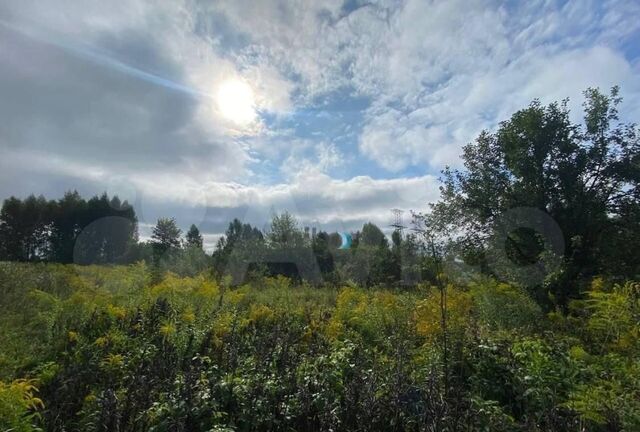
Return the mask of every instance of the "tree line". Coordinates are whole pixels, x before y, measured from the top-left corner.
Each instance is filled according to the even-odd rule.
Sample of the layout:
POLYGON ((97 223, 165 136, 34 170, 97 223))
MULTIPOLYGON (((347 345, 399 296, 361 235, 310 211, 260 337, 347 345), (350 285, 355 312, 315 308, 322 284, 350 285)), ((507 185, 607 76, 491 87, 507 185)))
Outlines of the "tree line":
POLYGON ((132 206, 115 196, 109 197, 106 193, 86 200, 75 191, 66 193, 60 200, 48 200, 43 197, 30 196, 23 200, 13 197, 4 201, 0 214, 0 261, 51 262, 85 264, 127 264, 143 260, 154 264, 158 269, 191 276, 208 269, 220 276, 231 274, 237 283, 263 275, 282 275, 299 280, 306 279, 310 282, 333 282, 351 280, 364 286, 387 283, 400 283, 402 274, 402 254, 409 250, 404 244, 411 245, 416 256, 419 243, 411 236, 403 242, 398 233, 393 234, 391 245, 381 229, 373 223, 366 223, 361 230, 354 233, 351 249, 340 250, 341 238, 338 233, 321 232, 312 236, 305 232, 292 214, 286 212, 274 216, 266 233, 235 218, 230 224, 211 255, 206 254, 203 248, 203 237, 196 226, 192 225, 184 235, 174 218, 160 218, 152 229, 151 240, 139 241, 137 217, 132 206))
POLYGON ((111 263, 126 262, 131 245, 138 240, 137 221, 134 209, 126 201, 122 202, 117 196, 110 198, 105 194, 85 200, 76 191, 66 193, 60 200, 47 200, 42 196, 36 197, 32 195, 23 200, 13 197, 5 200, 0 211, 0 259, 11 261, 44 261, 64 263, 90 263, 111 263))

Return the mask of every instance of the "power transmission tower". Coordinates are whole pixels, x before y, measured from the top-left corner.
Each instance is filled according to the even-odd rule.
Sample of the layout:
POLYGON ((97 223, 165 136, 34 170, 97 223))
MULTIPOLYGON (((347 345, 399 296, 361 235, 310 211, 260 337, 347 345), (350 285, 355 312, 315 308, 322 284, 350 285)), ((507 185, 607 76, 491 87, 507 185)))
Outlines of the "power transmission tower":
POLYGON ((393 222, 389 225, 392 227, 400 233, 401 238, 403 238, 404 229, 406 228, 403 224, 403 215, 404 211, 396 208, 397 209, 391 209, 391 210, 393 217, 393 222))

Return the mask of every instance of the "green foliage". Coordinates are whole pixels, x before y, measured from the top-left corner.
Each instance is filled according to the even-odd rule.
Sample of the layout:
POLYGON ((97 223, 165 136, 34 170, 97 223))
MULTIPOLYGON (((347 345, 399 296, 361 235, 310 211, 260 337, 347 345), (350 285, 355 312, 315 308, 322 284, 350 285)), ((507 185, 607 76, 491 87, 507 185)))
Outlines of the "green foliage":
POLYGON ((32 432, 41 430, 35 424, 38 417, 37 410, 43 408, 42 401, 34 395, 38 391, 33 380, 16 380, 11 383, 7 384, 0 381, 0 430, 6 431, 27 432, 32 432))
POLYGON ((611 430, 634 431, 640 429, 640 405, 637 398, 640 394, 640 364, 639 360, 612 354, 603 356, 588 356, 580 358, 580 364, 586 379, 575 387, 566 406, 576 411, 593 430, 611 430))
POLYGON ((491 272, 507 280, 517 280, 518 269, 524 265, 538 262, 546 266, 542 254, 542 235, 561 236, 558 240, 564 243, 564 257, 554 257, 560 266, 546 286, 565 307, 570 299, 579 297, 582 282, 599 273, 617 276, 636 277, 640 268, 637 235, 640 230, 639 220, 640 138, 636 125, 619 123, 617 109, 621 99, 615 86, 608 95, 592 88, 585 92, 584 125, 572 124, 566 103, 555 103, 545 106, 538 101, 515 113, 493 133, 486 131, 464 149, 463 157, 465 169, 461 171, 445 169, 441 201, 434 205, 429 221, 439 232, 460 234, 450 246, 463 246, 451 252, 462 256, 475 256, 483 272, 491 272), (492 234, 498 232, 502 221, 511 209, 527 208, 526 217, 535 225, 537 211, 549 219, 538 231, 524 224, 505 234, 505 242, 492 243, 492 234), (550 220, 559 227, 558 235, 549 231, 550 220))
POLYGON ((267 240, 273 247, 277 248, 296 247, 301 245, 304 239, 297 221, 294 216, 287 212, 285 212, 279 215, 275 215, 272 219, 269 232, 267 236, 267 240))
POLYGON ((152 230, 152 243, 156 254, 160 256, 180 247, 180 237, 182 232, 178 227, 175 218, 160 218, 152 230))
POLYGON ((480 320, 496 330, 521 330, 528 331, 540 328, 543 318, 542 310, 533 300, 526 291, 516 286, 488 279, 481 282, 472 284, 470 292, 476 306, 476 311, 480 320))
POLYGON ((365 223, 358 237, 358 245, 373 247, 375 248, 380 247, 385 247, 388 245, 388 241, 382 231, 374 224, 370 222, 365 223))
POLYGON ((65 263, 95 264, 128 262, 127 258, 130 247, 137 239, 137 220, 134 209, 126 201, 122 203, 117 196, 110 198, 105 194, 85 200, 76 192, 68 192, 58 201, 48 201, 42 196, 36 198, 32 195, 23 200, 13 197, 5 200, 0 211, 0 260, 23 261, 51 261, 65 263))
POLYGON ((637 430, 640 410, 640 364, 637 360, 637 284, 615 285, 596 280, 575 316, 546 318, 521 288, 488 279, 468 286, 446 285, 446 329, 441 326, 441 290, 428 286, 410 290, 315 287, 280 276, 263 278, 235 287, 204 274, 186 277, 167 272, 155 283, 146 264, 116 267, 15 264, 0 264, 1 315, 0 322, 0 379, 9 384, 0 385, 0 425, 18 430, 179 430, 341 430, 443 430, 496 431, 637 430), (448 354, 443 354, 441 342, 446 335, 448 354))
POLYGON ((197 249, 202 250, 203 246, 203 238, 198 228, 193 224, 192 224, 189 229, 185 236, 185 246, 188 248, 193 248, 197 249))
POLYGON ((591 337, 598 346, 624 353, 636 355, 640 354, 640 306, 640 284, 631 282, 620 285, 616 284, 608 291, 599 289, 598 284, 594 284, 588 293, 585 301, 587 310, 589 314, 587 329, 591 337))

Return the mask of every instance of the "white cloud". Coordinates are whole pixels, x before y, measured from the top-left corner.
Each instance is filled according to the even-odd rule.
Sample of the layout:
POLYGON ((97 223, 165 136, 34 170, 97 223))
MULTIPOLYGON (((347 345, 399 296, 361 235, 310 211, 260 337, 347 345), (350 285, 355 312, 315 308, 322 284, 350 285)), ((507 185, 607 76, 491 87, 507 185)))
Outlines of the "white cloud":
MULTIPOLYGON (((397 171, 409 165, 428 165, 435 169, 447 164, 455 166, 460 164, 459 154, 463 145, 473 140, 482 129, 493 128, 499 122, 508 118, 512 112, 524 107, 536 97, 547 103, 570 97, 575 121, 579 120, 581 115, 582 91, 591 86, 598 86, 606 90, 617 84, 621 85, 628 99, 633 100, 640 96, 640 80, 630 64, 621 54, 601 45, 591 48, 561 52, 553 56, 529 55, 514 62, 502 69, 466 77, 460 77, 449 85, 433 92, 425 106, 406 112, 385 105, 368 110, 368 120, 362 131, 359 144, 362 153, 376 161, 388 170, 397 171)), ((624 106, 628 119, 637 118, 638 107, 635 103, 624 106)))
POLYGON ((290 145, 290 155, 281 163, 280 170, 288 180, 294 178, 302 173, 313 172, 317 171, 321 173, 326 174, 333 169, 344 165, 347 159, 345 155, 334 144, 323 141, 315 141, 307 139, 294 139, 290 145))
MULTIPOLYGON (((482 129, 492 128, 535 98, 548 102, 571 97, 576 119, 580 112, 581 92, 591 85, 607 89, 619 83, 628 99, 635 100, 640 94, 640 76, 621 52, 604 42, 610 40, 611 31, 599 26, 599 18, 589 9, 572 2, 559 9, 547 3, 542 16, 538 16, 529 9, 509 11, 491 7, 483 2, 449 2, 443 3, 409 2, 394 18, 387 45, 388 60, 376 66, 387 76, 365 116, 365 124, 359 139, 360 152, 390 171, 399 171, 409 166, 429 166, 436 170, 445 165, 460 165, 460 148, 472 140, 482 129)), ((636 104, 627 106, 627 120, 633 120, 639 111, 636 104)), ((607 10, 605 18, 619 23, 622 17, 607 18, 618 4, 604 4, 607 10)), ((639 17, 638 8, 629 8, 639 17)))
POLYGON ((168 201, 192 207, 234 210, 240 218, 266 223, 272 213, 287 210, 300 217, 302 221, 337 227, 342 226, 352 227, 368 220, 384 225, 388 223, 389 210, 396 207, 407 210, 426 210, 429 202, 436 200, 439 195, 437 178, 429 175, 416 177, 389 179, 376 179, 366 176, 359 176, 344 180, 333 179, 312 166, 298 173, 289 182, 272 185, 246 185, 228 182, 210 182, 199 184, 191 181, 187 178, 169 179, 165 182, 149 181, 144 178, 133 178, 133 186, 145 200, 164 202, 168 201))
MULTIPOLYGON (((274 208, 290 207, 308 221, 371 220, 384 223, 391 207, 421 210, 429 200, 437 199, 437 184, 432 176, 387 179, 373 167, 369 176, 356 177, 350 169, 357 153, 401 177, 407 167, 419 167, 418 172, 434 172, 446 164, 457 165, 461 146, 538 97, 545 102, 571 97, 575 108, 580 106, 580 92, 589 86, 621 85, 627 103, 622 110, 630 121, 640 116, 640 62, 625 57, 624 49, 640 31, 640 5, 633 0, 547 1, 501 4, 492 0, 439 2, 419 0, 369 2, 347 11, 342 1, 298 2, 236 0, 216 2, 123 0, 43 3, 35 0, 11 0, 0 5, 0 35, 11 42, 0 46, 0 88, 5 99, 0 108, 5 127, 0 126, 0 176, 6 189, 11 179, 36 170, 47 186, 62 178, 59 188, 84 181, 115 191, 132 191, 153 205, 160 202, 268 213, 274 208), (288 120, 308 107, 323 109, 323 102, 348 101, 353 94, 371 102, 359 118, 341 128, 355 137, 350 145, 313 134, 298 134, 304 124, 288 120), (259 117, 243 127, 223 120, 213 97, 216 88, 226 79, 241 79, 251 84, 259 117), (346 181, 330 177, 338 168, 346 181)), ((37 180, 23 181, 24 185, 39 193, 37 180)))

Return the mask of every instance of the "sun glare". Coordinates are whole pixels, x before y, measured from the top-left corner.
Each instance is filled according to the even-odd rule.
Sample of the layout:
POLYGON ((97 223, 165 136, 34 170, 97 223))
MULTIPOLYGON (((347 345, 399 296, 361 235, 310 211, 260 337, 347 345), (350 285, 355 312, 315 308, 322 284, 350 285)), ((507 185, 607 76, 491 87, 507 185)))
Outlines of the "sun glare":
POLYGON ((252 122, 256 117, 254 96, 252 88, 246 83, 238 79, 230 79, 223 82, 218 89, 217 96, 217 105, 223 117, 239 125, 246 125, 252 122))

